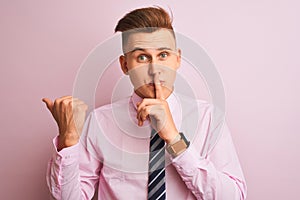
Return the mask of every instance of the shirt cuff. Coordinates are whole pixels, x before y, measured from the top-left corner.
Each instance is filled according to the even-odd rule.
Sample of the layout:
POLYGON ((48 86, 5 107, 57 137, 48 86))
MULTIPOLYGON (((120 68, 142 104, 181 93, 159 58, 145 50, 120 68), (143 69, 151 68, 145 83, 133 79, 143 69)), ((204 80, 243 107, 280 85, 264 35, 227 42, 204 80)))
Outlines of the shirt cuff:
POLYGON ((171 160, 174 166, 178 171, 182 171, 183 173, 188 174, 192 173, 198 168, 199 164, 202 160, 205 160, 205 158, 200 156, 198 150, 197 152, 195 148, 191 143, 190 145, 184 152, 177 156, 173 158, 171 158, 171 160))
POLYGON ((53 143, 55 150, 55 151, 52 158, 56 163, 64 165, 68 165, 72 164, 76 162, 78 162, 79 158, 79 148, 80 150, 79 142, 76 144, 72 146, 61 149, 63 150, 57 151, 58 143, 58 136, 57 136, 53 139, 53 143))

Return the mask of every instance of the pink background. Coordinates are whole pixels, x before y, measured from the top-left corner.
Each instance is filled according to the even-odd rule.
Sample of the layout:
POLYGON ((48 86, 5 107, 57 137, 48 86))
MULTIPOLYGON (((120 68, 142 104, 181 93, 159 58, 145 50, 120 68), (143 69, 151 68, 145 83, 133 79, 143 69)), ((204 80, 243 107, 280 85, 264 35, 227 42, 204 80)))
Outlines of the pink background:
POLYGON ((174 15, 174 25, 177 31, 185 34, 204 47, 213 60, 222 77, 226 92, 227 119, 240 159, 248 185, 248 200, 291 199, 299 198, 300 164, 300 157, 297 151, 300 145, 300 105, 300 82, 298 77, 300 73, 299 49, 300 43, 299 35, 300 3, 290 0, 218 1, 164 1, 128 0, 124 1, 112 0, 106 2, 70 0, 63 1, 19 0, 2 1, 0 3, 0 23, 1 27, 0 48, 0 70, 1 112, 0 116, 1 130, 0 150, 1 154, 0 177, 0 189, 1 199, 49 199, 45 178, 46 165, 52 150, 51 141, 57 132, 56 125, 41 100, 42 97, 56 98, 71 93, 77 70, 90 51, 99 43, 112 36, 114 27, 118 19, 134 8, 149 5, 160 5, 166 8, 170 7, 174 15))

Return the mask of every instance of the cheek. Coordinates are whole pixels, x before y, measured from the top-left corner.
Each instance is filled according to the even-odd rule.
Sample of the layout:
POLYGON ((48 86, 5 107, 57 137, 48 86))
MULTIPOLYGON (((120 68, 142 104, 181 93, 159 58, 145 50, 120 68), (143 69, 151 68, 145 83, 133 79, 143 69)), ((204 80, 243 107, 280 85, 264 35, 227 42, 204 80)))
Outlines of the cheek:
POLYGON ((170 67, 168 68, 171 68, 173 70, 177 70, 179 66, 180 63, 178 62, 176 58, 173 58, 168 61, 168 65, 166 65, 170 67))
POLYGON ((130 77, 131 82, 133 85, 135 89, 136 89, 144 85, 146 81, 146 84, 150 78, 149 79, 148 71, 147 67, 143 66, 139 67, 136 67, 132 69, 128 72, 130 77))
POLYGON ((176 71, 172 70, 173 71, 167 71, 169 72, 165 74, 165 85, 166 87, 171 89, 173 87, 176 77, 176 71))
POLYGON ((161 68, 163 76, 169 81, 174 80, 177 72, 177 69, 175 65, 173 64, 175 63, 172 63, 167 66, 169 67, 163 67, 161 68))
POLYGON ((134 73, 130 73, 129 78, 130 76, 130 80, 135 89, 136 89, 141 86, 143 81, 142 81, 141 77, 140 77, 134 73))
POLYGON ((130 70, 134 69, 135 65, 135 63, 131 60, 129 61, 127 61, 127 68, 130 70))

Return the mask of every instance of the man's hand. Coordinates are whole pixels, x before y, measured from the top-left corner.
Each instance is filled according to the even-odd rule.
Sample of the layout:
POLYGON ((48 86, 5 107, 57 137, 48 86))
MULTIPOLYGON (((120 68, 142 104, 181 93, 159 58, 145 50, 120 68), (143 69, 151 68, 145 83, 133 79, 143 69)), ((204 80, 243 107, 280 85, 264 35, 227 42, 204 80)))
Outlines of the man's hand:
POLYGON ((58 98, 53 102, 47 98, 43 98, 42 100, 46 105, 53 117, 57 123, 59 129, 58 150, 77 144, 79 140, 83 127, 88 106, 82 101, 78 99, 71 96, 63 96, 65 97, 58 98))
POLYGON ((142 126, 144 121, 148 119, 150 119, 152 126, 157 130, 160 137, 168 143, 169 143, 179 134, 175 125, 167 102, 164 97, 161 84, 159 80, 158 76, 157 74, 154 78, 155 89, 156 97, 155 99, 149 98, 144 98, 141 102, 137 103, 137 112, 138 126, 142 126))

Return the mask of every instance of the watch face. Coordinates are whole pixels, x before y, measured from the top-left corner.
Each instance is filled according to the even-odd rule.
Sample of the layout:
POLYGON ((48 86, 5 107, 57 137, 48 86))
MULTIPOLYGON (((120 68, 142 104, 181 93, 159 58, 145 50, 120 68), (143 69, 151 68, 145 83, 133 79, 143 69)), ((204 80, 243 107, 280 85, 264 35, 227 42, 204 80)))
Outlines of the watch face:
POLYGON ((183 139, 183 138, 181 139, 177 142, 174 144, 169 146, 167 150, 168 150, 169 153, 175 156, 179 155, 182 152, 186 149, 187 149, 188 145, 186 143, 183 139))
POLYGON ((189 147, 190 142, 188 141, 187 140, 182 132, 178 133, 180 134, 180 140, 171 145, 167 146, 167 149, 168 153, 169 153, 173 156, 177 156, 184 151, 189 147))

